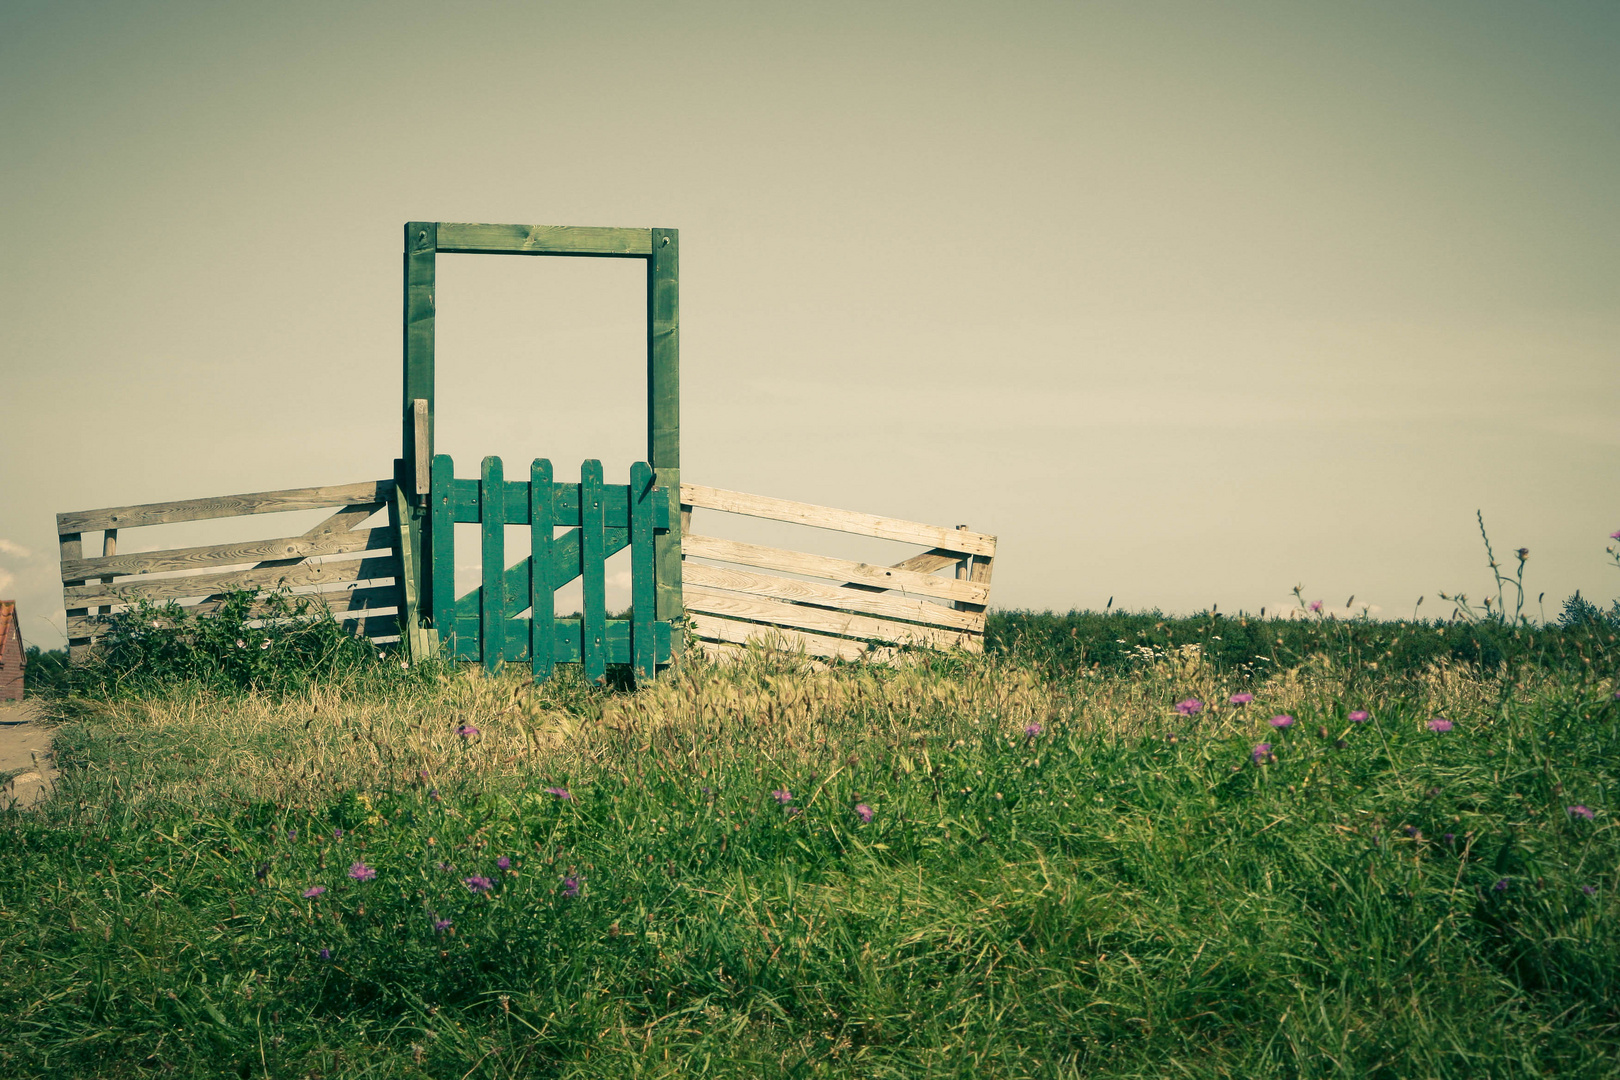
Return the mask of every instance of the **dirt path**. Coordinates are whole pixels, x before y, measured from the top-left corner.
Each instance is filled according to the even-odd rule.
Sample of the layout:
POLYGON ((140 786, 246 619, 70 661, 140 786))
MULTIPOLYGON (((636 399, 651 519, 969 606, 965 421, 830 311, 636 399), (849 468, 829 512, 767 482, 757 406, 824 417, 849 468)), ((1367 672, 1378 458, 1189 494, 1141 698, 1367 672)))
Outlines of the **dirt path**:
POLYGON ((18 806, 31 807, 46 799, 53 790, 57 773, 52 763, 52 730, 42 722, 35 701, 0 703, 0 807, 18 806))

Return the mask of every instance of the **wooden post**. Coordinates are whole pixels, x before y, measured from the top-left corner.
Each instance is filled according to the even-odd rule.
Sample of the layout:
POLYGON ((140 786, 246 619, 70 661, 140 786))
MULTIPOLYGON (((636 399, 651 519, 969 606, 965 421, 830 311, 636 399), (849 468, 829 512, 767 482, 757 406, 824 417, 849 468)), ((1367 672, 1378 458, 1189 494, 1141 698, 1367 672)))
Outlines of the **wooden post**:
MULTIPOLYGON (((64 565, 71 561, 79 561, 82 557, 82 537, 79 532, 59 534, 59 549, 60 561, 64 565)), ((70 662, 77 663, 87 655, 92 645, 90 637, 76 638, 69 636, 68 641, 70 662)), ((86 616, 89 612, 87 608, 68 608, 65 614, 70 621, 77 616, 86 616)), ((64 587, 84 585, 85 580, 63 580, 64 587)))
POLYGON ((395 479, 406 495, 409 522, 401 521, 400 543, 411 542, 415 594, 433 616, 431 590, 427 580, 432 546, 425 496, 431 480, 419 474, 422 464, 432 461, 434 446, 433 412, 435 375, 434 364, 437 222, 410 222, 404 228, 404 268, 402 448, 395 479))
POLYGON ((530 648, 533 679, 537 683, 550 677, 554 670, 556 638, 554 577, 553 572, 553 540, 556 515, 552 464, 548 459, 535 459, 531 465, 530 504, 531 551, 530 560, 530 648))
POLYGON ((655 492, 653 470, 645 462, 637 462, 631 466, 628 495, 630 506, 630 540, 632 571, 632 663, 637 678, 650 680, 656 676, 657 651, 654 626, 656 609, 656 575, 652 500, 655 492))
POLYGON ((447 659, 457 659, 457 632, 455 602, 455 520, 453 494, 453 462, 449 455, 437 455, 433 458, 431 486, 431 551, 433 563, 430 576, 432 592, 429 607, 440 646, 447 659))
POLYGON ((480 496, 482 584, 481 639, 482 658, 486 671, 491 674, 498 673, 505 656, 507 614, 505 584, 505 486, 501 458, 488 455, 482 462, 480 496))
POLYGON ((677 653, 684 636, 680 631, 683 620, 681 581, 680 443, 679 296, 679 265, 678 230, 653 228, 651 250, 648 262, 648 462, 654 471, 654 483, 668 491, 670 528, 655 539, 656 619, 675 623, 674 649, 677 653))

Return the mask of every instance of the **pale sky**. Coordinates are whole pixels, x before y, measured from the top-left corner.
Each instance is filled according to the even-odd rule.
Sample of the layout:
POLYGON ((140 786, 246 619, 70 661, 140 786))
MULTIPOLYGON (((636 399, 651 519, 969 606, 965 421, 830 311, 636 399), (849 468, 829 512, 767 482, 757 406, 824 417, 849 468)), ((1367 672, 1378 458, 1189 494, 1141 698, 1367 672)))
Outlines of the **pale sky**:
MULTIPOLYGON (((1620 593, 1604 549, 1620 510, 1620 8, 1612 4, 262 4, 53 4, 0 5, 0 198, 9 212, 0 293, 0 596, 16 599, 28 641, 61 644, 55 512, 384 477, 398 451, 402 225, 407 219, 679 228, 682 246, 683 474, 688 481, 975 529, 1000 536, 993 597, 998 607, 1276 608, 1296 584, 1335 607, 1352 594, 1384 617, 1449 614, 1437 591, 1482 595, 1488 581, 1473 515, 1482 508, 1499 555, 1529 547, 1528 585, 1552 613, 1574 588, 1602 602, 1620 593)), ((442 256, 439 295, 439 442, 469 476, 483 454, 554 458, 561 479, 592 455, 617 479, 644 450, 643 291, 640 262, 442 256)))

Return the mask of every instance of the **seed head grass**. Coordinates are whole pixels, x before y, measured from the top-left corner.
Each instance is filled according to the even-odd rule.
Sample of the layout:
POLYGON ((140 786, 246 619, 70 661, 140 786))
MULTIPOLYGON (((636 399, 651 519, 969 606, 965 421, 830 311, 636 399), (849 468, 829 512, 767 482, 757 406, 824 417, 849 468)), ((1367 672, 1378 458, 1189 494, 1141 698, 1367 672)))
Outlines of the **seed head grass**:
POLYGON ((1382 682, 1326 658, 1235 687, 1231 674, 1179 653, 1128 672, 1059 673, 994 657, 946 656, 899 669, 815 666, 756 651, 725 667, 694 662, 633 693, 590 688, 567 669, 547 685, 460 672, 405 685, 314 683, 297 693, 225 694, 184 685, 141 696, 59 701, 61 787, 43 809, 0 816, 0 1066, 7 1075, 1080 1077, 1085 1076, 1612 1076, 1620 1053, 1619 845, 1614 827, 1620 722, 1612 684, 1561 671, 1484 672, 1449 664, 1382 682), (1457 722, 1443 738, 1426 727, 1440 714, 1457 722))

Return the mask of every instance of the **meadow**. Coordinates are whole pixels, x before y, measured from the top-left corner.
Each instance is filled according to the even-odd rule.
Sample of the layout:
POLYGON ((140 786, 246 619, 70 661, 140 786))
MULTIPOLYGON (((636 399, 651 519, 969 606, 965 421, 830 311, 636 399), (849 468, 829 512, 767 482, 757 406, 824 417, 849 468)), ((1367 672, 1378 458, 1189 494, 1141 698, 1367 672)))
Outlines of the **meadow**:
POLYGON ((268 682, 227 678, 111 679, 55 695, 60 791, 41 811, 0 813, 0 1072, 17 1076, 732 1077, 1595 1077, 1620 1075, 1620 841, 1614 825, 1620 753, 1612 623, 1601 614, 1551 627, 998 613, 987 655, 920 655, 910 667, 814 666, 762 652, 729 666, 692 662, 642 690, 591 687, 565 675, 545 684, 383 659, 268 682))

